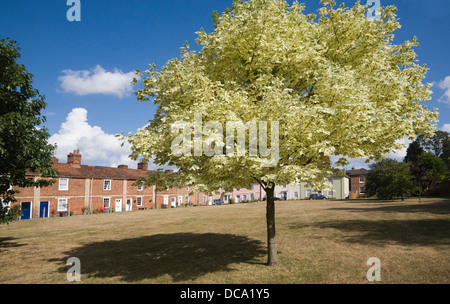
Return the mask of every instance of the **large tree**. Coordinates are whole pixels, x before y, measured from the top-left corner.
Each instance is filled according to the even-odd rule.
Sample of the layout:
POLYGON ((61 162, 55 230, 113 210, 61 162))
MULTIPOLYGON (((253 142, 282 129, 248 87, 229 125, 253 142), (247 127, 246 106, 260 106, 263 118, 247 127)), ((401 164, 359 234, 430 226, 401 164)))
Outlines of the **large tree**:
MULTIPOLYGON (((14 201, 14 191, 11 190, 10 186, 30 187, 34 186, 41 187, 51 184, 48 180, 37 180, 27 176, 27 172, 37 172, 49 176, 56 174, 52 167, 53 162, 51 158, 55 147, 47 143, 49 133, 42 125, 46 118, 40 114, 46 106, 44 99, 32 85, 32 79, 33 75, 26 71, 25 67, 17 61, 20 57, 20 47, 16 42, 9 39, 1 39, 0 44, 0 198, 5 205, 14 201)), ((8 208, 0 204, 0 222, 8 222, 15 218, 8 208)))
POLYGON ((196 41, 202 49, 195 53, 186 44, 179 58, 172 59, 159 71, 154 64, 148 71, 137 73, 144 86, 135 93, 139 101, 152 100, 158 107, 155 115, 146 128, 126 137, 132 145, 132 157, 154 158, 155 164, 176 166, 188 184, 201 185, 211 191, 249 187, 252 182, 258 182, 267 193, 267 218, 268 266, 278 264, 275 223, 274 188, 276 184, 291 183, 299 179, 321 189, 328 187, 327 177, 332 174, 332 165, 342 166, 348 164, 348 158, 366 158, 380 161, 386 154, 403 147, 398 142, 405 137, 413 139, 419 134, 433 134, 438 113, 427 109, 421 102, 430 99, 430 84, 423 83, 427 68, 416 63, 417 55, 412 48, 418 45, 416 37, 399 45, 393 43, 394 31, 400 27, 396 14, 396 8, 392 6, 380 8, 381 18, 367 19, 368 6, 358 3, 351 8, 336 5, 334 0, 322 0, 323 7, 316 14, 304 15, 304 5, 295 2, 291 5, 279 0, 237 0, 222 15, 214 14, 214 30, 210 33, 200 30, 196 41), (231 126, 248 126, 247 137, 241 136, 225 140, 227 122, 231 126), (176 147, 180 136, 184 136, 183 147, 176 147), (270 126, 271 136, 264 136, 265 126, 270 126), (258 150, 255 145, 254 137, 261 141, 258 150), (334 165, 333 156, 338 156, 334 165))

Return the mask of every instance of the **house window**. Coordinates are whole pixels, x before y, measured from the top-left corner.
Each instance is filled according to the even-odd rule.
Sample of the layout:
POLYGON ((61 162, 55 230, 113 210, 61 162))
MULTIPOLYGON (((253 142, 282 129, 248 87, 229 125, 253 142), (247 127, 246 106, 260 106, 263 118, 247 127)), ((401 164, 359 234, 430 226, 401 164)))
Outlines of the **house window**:
POLYGON ((360 183, 364 183, 364 177, 362 174, 360 177, 359 175, 359 179, 360 183))
POLYGON ((312 193, 312 189, 307 189, 306 192, 306 196, 309 197, 310 197, 312 193))
POLYGON ((283 188, 286 188, 287 184, 285 183, 283 183, 283 188))
POLYGON ((247 199, 247 195, 243 195, 243 201, 246 201, 247 199))
POLYGON ((138 207, 142 207, 142 197, 138 196, 136 199, 136 204, 138 207))
POLYGON ((254 193, 250 194, 250 200, 252 201, 256 200, 254 198, 254 194, 252 194, 254 193))
POLYGON ((103 207, 108 208, 106 209, 110 208, 110 199, 109 197, 105 197, 104 199, 103 197, 103 207))
POLYGON ((104 180, 104 183, 103 190, 107 191, 111 190, 111 180, 104 180))
POLYGON ((331 197, 333 197, 333 190, 329 190, 328 192, 328 196, 331 197))
POLYGON ((365 187, 360 187, 359 189, 359 193, 362 194, 366 193, 365 192, 365 187))
POLYGON ((203 195, 203 202, 206 203, 207 201, 207 196, 205 195, 203 195))
POLYGON ((188 187, 187 185, 185 188, 186 191, 189 191, 190 189, 189 185, 188 187))
POLYGON ((189 202, 189 196, 185 196, 185 203, 188 204, 189 202))
POLYGON ((137 188, 138 191, 143 191, 143 185, 138 185, 137 188))
POLYGON ((57 211, 60 212, 68 211, 67 210, 67 198, 59 198, 58 201, 57 211))
POLYGON ((69 181, 69 179, 67 178, 59 178, 59 191, 68 191, 69 181))
POLYGON ((294 191, 294 198, 297 199, 299 198, 297 190, 295 193, 294 191))

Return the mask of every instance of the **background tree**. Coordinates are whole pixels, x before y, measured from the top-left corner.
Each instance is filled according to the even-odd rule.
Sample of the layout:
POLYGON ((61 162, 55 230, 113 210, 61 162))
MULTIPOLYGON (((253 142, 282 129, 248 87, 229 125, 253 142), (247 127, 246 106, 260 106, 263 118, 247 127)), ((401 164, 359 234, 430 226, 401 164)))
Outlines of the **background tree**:
POLYGON ((431 137, 427 137, 423 135, 422 134, 418 136, 417 140, 422 148, 427 152, 433 153, 434 155, 438 157, 442 157, 444 152, 444 148, 448 146, 449 136, 450 136, 448 132, 440 130, 439 130, 431 137))
POLYGON ((410 164, 403 162, 399 162, 393 159, 385 159, 380 162, 370 165, 370 171, 367 176, 366 190, 366 194, 370 196, 376 197, 379 199, 386 199, 390 200, 398 198, 404 199, 404 198, 409 196, 415 192, 415 187, 412 181, 412 176, 410 172, 410 164))
POLYGON ((419 202, 421 202, 421 198, 427 191, 431 189, 438 183, 445 180, 447 174, 448 174, 446 166, 443 160, 437 156, 429 152, 427 152, 422 154, 418 157, 417 162, 411 165, 411 172, 414 178, 414 184, 417 186, 416 191, 419 197, 419 202))
MULTIPOLYGON (((436 128, 429 122, 435 122, 438 115, 437 111, 430 111, 418 101, 430 100, 430 85, 422 82, 428 69, 418 65, 413 47, 418 45, 416 37, 400 45, 393 45, 394 31, 400 27, 394 6, 380 8, 380 20, 366 18, 368 7, 359 3, 352 7, 338 6, 334 0, 322 0, 323 7, 316 14, 304 15, 304 6, 296 2, 290 6, 283 0, 236 0, 231 8, 220 15, 216 13, 213 18, 215 25, 212 34, 200 29, 196 42, 202 47, 199 52, 191 51, 188 45, 182 48, 180 58, 172 59, 159 71, 154 64, 148 71, 137 73, 144 86, 135 93, 139 101, 153 100, 157 107, 156 114, 147 127, 125 138, 132 144, 132 158, 154 159, 155 164, 179 167, 179 174, 192 185, 214 191, 249 187, 256 180, 267 194, 266 216, 268 253, 268 265, 278 265, 275 221, 274 188, 276 184, 293 183, 298 179, 321 189, 331 187, 327 180, 333 165, 344 166, 348 164, 348 158, 366 158, 379 161, 388 153, 403 148, 397 141, 406 137, 412 139, 419 134, 432 135, 436 128), (196 114, 201 116, 203 121, 225 126, 229 122, 245 125, 251 122, 265 122, 271 126, 279 124, 279 137, 267 139, 270 149, 279 147, 279 157, 273 166, 267 166, 267 158, 259 149, 257 155, 246 153, 225 153, 233 148, 249 151, 248 141, 225 142, 218 128, 210 128, 204 123, 200 140, 205 146, 224 153, 197 156, 192 144, 185 146, 184 153, 173 153, 172 142, 181 135, 171 129, 181 122, 193 122, 196 114), (334 165, 331 156, 338 156, 338 160, 334 165)), ((195 136, 199 130, 191 129, 195 136)))
MULTIPOLYGON (((52 183, 51 181, 37 180, 26 175, 27 171, 38 172, 49 177, 56 173, 52 168, 52 157, 55 147, 46 143, 50 133, 41 125, 45 122, 45 117, 40 114, 46 106, 44 99, 32 85, 32 74, 26 71, 25 66, 16 62, 20 57, 20 47, 16 42, 9 39, 1 39, 0 44, 0 198, 6 204, 15 201, 14 193, 9 186, 31 187, 35 186, 40 187, 46 186, 52 183)), ((14 214, 17 209, 11 210, 0 203, 0 222, 8 222, 15 218, 20 213, 14 214)))
POLYGON ((416 139, 409 145, 407 149, 407 153, 404 159, 404 162, 412 163, 416 163, 420 155, 425 152, 420 143, 419 140, 416 139))

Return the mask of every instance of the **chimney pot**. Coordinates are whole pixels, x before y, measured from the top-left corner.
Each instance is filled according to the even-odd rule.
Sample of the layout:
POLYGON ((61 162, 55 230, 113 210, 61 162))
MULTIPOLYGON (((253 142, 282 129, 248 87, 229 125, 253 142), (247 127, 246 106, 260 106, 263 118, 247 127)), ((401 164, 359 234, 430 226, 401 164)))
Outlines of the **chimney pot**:
POLYGON ((81 168, 81 159, 82 155, 76 152, 78 151, 74 150, 74 152, 69 154, 67 157, 67 163, 73 166, 74 167, 81 168))
POLYGON ((143 161, 139 163, 138 164, 138 170, 147 171, 148 171, 148 163, 143 161))

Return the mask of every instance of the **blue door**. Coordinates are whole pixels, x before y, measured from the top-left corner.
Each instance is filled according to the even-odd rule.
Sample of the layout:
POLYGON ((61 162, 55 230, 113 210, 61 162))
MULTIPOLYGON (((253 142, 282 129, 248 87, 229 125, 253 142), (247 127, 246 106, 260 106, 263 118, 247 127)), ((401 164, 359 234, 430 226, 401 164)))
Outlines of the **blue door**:
POLYGON ((48 218, 49 216, 49 202, 47 201, 43 202, 40 202, 39 218, 48 218))
POLYGON ((24 220, 31 219, 31 202, 21 202, 21 208, 22 214, 21 219, 24 220))

